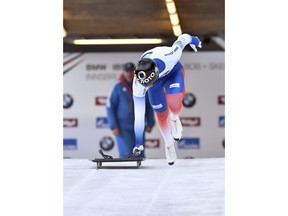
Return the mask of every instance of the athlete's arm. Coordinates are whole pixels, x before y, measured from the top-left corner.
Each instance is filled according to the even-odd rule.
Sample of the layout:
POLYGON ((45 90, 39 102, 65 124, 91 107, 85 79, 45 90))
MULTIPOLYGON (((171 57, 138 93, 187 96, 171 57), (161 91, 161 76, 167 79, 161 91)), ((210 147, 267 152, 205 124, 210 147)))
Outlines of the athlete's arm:
POLYGON ((170 72, 180 59, 185 46, 189 44, 194 50, 195 51, 197 51, 196 47, 201 47, 201 42, 198 37, 189 35, 190 34, 181 34, 173 44, 171 47, 163 46, 157 47, 147 51, 143 54, 141 58, 148 58, 153 59, 153 60, 157 65, 158 69, 160 73, 159 77, 161 78, 170 72))
POLYGON ((136 141, 135 146, 138 147, 142 145, 143 145, 144 142, 143 137, 145 125, 145 110, 146 106, 145 99, 145 95, 148 88, 146 88, 139 83, 136 78, 134 78, 133 85, 133 93, 134 109, 134 113, 135 117, 134 122, 134 129, 136 141))
POLYGON ((197 36, 192 36, 188 34, 184 33, 185 34, 180 35, 174 43, 173 43, 172 47, 174 46, 178 46, 183 50, 188 43, 194 51, 197 52, 197 48, 196 47, 202 48, 200 47, 202 47, 202 43, 201 42, 197 36))

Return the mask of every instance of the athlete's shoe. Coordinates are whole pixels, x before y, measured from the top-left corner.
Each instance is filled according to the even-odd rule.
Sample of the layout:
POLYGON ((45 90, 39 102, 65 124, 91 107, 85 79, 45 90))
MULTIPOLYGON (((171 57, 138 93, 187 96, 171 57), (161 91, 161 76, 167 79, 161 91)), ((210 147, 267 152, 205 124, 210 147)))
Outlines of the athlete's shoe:
POLYGON ((172 146, 168 147, 165 144, 165 152, 167 161, 169 165, 173 165, 177 158, 177 155, 175 150, 174 143, 172 146))
POLYGON ((134 147, 133 152, 134 155, 135 153, 135 157, 136 156, 140 155, 141 151, 145 150, 144 149, 144 146, 142 145, 138 147, 134 147))
POLYGON ((172 137, 175 139, 173 140, 179 141, 181 139, 182 135, 183 129, 180 119, 178 118, 176 121, 172 121, 171 119, 171 131, 172 137))

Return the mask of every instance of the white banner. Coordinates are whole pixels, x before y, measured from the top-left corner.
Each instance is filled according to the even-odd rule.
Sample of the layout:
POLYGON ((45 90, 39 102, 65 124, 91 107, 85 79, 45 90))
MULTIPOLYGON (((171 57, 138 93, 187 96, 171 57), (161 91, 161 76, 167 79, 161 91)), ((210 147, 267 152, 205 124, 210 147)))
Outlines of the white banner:
MULTIPOLYGON (((91 158, 99 156, 98 150, 102 148, 106 154, 118 157, 117 145, 115 138, 109 128, 106 115, 106 99, 113 86, 117 81, 122 71, 122 64, 128 62, 133 62, 136 64, 142 53, 134 52, 127 53, 64 53, 63 70, 63 105, 64 109, 63 114, 63 125, 64 133, 63 135, 64 157, 79 158, 91 158)), ((182 140, 177 144, 176 149, 179 158, 193 158, 224 157, 225 127, 225 56, 224 52, 203 52, 199 51, 198 53, 186 52, 182 54, 181 62, 184 67, 186 74, 185 85, 186 83, 186 94, 183 103, 183 110, 180 116, 184 131, 182 140)), ((146 134, 146 149, 145 153, 147 158, 165 158, 164 142, 156 124, 153 129, 152 133, 146 134)))

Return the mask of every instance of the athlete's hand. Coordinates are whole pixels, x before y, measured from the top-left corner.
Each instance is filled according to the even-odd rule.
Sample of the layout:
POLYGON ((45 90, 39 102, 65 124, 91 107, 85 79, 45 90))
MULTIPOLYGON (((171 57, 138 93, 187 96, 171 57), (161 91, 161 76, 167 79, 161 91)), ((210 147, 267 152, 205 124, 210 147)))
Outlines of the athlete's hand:
POLYGON ((144 149, 143 145, 138 146, 140 147, 135 147, 133 148, 133 152, 135 155, 136 156, 140 155, 141 151, 145 150, 144 149))
POLYGON ((150 133, 152 130, 152 128, 147 126, 145 128, 145 132, 146 132, 150 133))
POLYGON ((197 36, 191 36, 192 38, 192 40, 190 44, 189 44, 194 51, 197 52, 198 51, 196 47, 202 48, 202 43, 197 36))
POLYGON ((120 135, 120 131, 119 128, 113 128, 112 131, 112 133, 116 136, 120 135))

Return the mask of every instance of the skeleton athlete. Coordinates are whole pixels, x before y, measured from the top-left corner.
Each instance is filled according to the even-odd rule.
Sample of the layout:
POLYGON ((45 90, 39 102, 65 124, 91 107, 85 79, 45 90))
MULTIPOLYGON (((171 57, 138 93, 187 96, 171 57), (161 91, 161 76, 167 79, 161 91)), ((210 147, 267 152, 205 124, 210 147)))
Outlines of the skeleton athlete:
POLYGON ((144 150, 143 143, 143 135, 145 123, 145 94, 148 93, 150 103, 156 114, 157 124, 165 143, 165 151, 167 160, 169 165, 173 165, 177 157, 174 145, 175 141, 181 140, 182 134, 182 126, 179 119, 179 115, 182 109, 182 102, 185 92, 184 77, 185 79, 185 72, 183 67, 179 61, 185 46, 189 44, 196 53, 197 51, 197 47, 201 48, 201 42, 197 36, 192 36, 188 34, 181 34, 171 47, 164 46, 156 47, 145 52, 141 57, 134 72, 133 89, 133 95, 135 114, 134 127, 136 142, 133 152, 140 152, 144 150))

